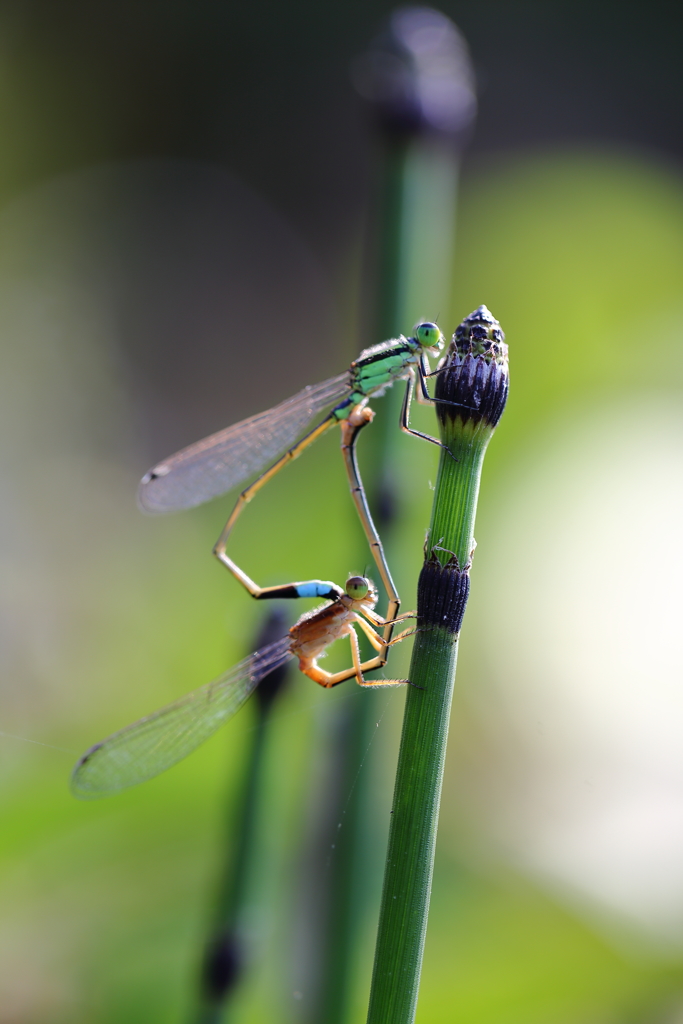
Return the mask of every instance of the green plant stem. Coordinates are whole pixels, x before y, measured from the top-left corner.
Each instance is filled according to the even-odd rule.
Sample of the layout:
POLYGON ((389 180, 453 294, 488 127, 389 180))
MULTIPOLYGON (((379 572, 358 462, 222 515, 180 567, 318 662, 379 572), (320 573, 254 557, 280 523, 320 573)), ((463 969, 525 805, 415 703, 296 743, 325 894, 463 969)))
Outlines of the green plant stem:
MULTIPOLYGON (((336 775, 346 783, 338 789, 340 804, 334 825, 343 820, 343 827, 334 837, 334 855, 326 881, 327 909, 319 941, 322 948, 319 989, 306 1020, 312 1024, 324 1019, 326 1024, 344 1024, 348 1017, 352 980, 362 933, 379 892, 386 832, 373 806, 372 788, 376 767, 371 746, 381 699, 380 692, 367 691, 347 709, 339 711, 348 717, 344 729, 336 730, 344 744, 333 752, 336 775), (358 767, 365 760, 364 770, 359 776, 358 767)), ((423 310, 438 310, 447 304, 454 235, 453 230, 438 230, 438 225, 454 223, 459 153, 443 142, 417 137, 389 147, 384 159, 380 237, 380 289, 376 319, 379 324, 376 337, 393 337, 408 331, 423 310), (439 259, 434 261, 434 238, 440 241, 439 259)), ((397 428, 403 389, 396 387, 386 397, 378 415, 378 424, 364 441, 363 465, 369 484, 370 503, 386 548, 391 551, 394 522, 400 515, 402 500, 394 485, 393 465, 398 458, 402 435, 397 428)), ((368 559, 366 539, 359 537, 359 571, 368 559)))
MULTIPOLYGON (((449 444, 450 454, 442 449, 437 479, 429 536, 431 545, 439 545, 455 555, 461 568, 467 566, 471 559, 474 545, 474 525, 484 456, 492 431, 478 426, 472 426, 469 422, 449 444)), ((444 565, 449 561, 447 552, 436 551, 437 556, 444 565)))
MULTIPOLYGON (((262 680, 251 702, 255 720, 236 803, 226 822, 225 858, 221 866, 205 947, 197 1001, 190 1018, 193 1024, 218 1024, 225 1021, 249 960, 249 953, 244 938, 244 922, 254 890, 254 862, 258 860, 260 829, 263 823, 265 789, 264 776, 273 705, 287 679, 288 667, 284 665, 274 670, 262 680)), ((258 649, 280 638, 287 629, 287 618, 280 608, 270 609, 255 640, 254 649, 258 649)))
MULTIPOLYGON (((370 341, 406 334, 420 317, 433 316, 448 306, 454 247, 455 208, 461 151, 449 141, 419 132, 406 138, 385 140, 376 188, 378 215, 378 289, 373 321, 376 326, 370 341)), ((360 946, 378 897, 386 829, 376 813, 372 791, 377 769, 376 753, 372 746, 381 698, 379 692, 367 691, 350 708, 339 711, 347 717, 343 729, 336 730, 344 743, 332 752, 336 776, 345 781, 338 789, 340 803, 335 820, 334 854, 326 880, 326 905, 318 941, 322 951, 317 991, 305 1018, 307 1024, 344 1024, 348 1019, 352 984, 360 946), (341 831, 336 831, 337 822, 344 822, 341 831), (364 762, 362 774, 357 766, 364 762)), ((391 551, 393 527, 401 513, 402 499, 394 484, 402 437, 397 427, 403 392, 398 386, 386 395, 377 411, 377 423, 363 440, 363 472, 369 482, 369 501, 386 549, 391 551)), ((368 560, 366 539, 359 536, 358 572, 368 560)))
MULTIPOLYGON (((455 233, 455 212, 460 159, 475 110, 473 77, 464 42, 455 27, 441 13, 426 9, 399 9, 390 15, 380 35, 365 56, 365 85, 374 82, 366 95, 377 130, 378 156, 373 200, 376 214, 373 329, 367 343, 407 333, 418 319, 435 318, 449 306, 455 233), (434 74, 450 116, 436 125, 429 116, 434 74), (397 62, 401 65, 401 90, 394 87, 397 62), (432 39, 433 50, 425 52, 424 38, 432 39), (471 94, 473 102, 463 104, 463 96, 471 94)), ((386 842, 386 828, 374 804, 373 791, 379 750, 371 748, 381 697, 368 690, 350 707, 343 731, 345 746, 334 750, 335 777, 345 781, 338 791, 341 802, 332 821, 344 824, 334 837, 334 855, 326 881, 327 906, 321 918, 318 946, 322 949, 316 997, 311 1001, 306 1024, 343 1024, 348 1020, 350 993, 365 933, 379 893, 382 851, 386 842)), ((378 407, 376 424, 363 439, 363 474, 369 482, 369 504, 386 548, 391 556, 393 528, 401 515, 404 497, 397 486, 402 436, 397 428, 403 389, 393 388, 378 407)), ((358 572, 368 559, 367 546, 363 537, 358 572)))
MULTIPOLYGON (((456 670, 458 632, 428 623, 420 616, 409 676, 411 683, 407 696, 397 770, 371 996, 367 1024, 407 1024, 414 1020, 428 914, 440 800, 451 704, 456 670)), ((456 464, 447 453, 443 452, 435 496, 433 521, 437 530, 430 535, 466 559, 471 548, 478 487, 485 446, 471 446, 467 458, 456 464)))
POLYGON ((430 897, 441 791, 457 656, 458 637, 469 591, 469 568, 474 545, 474 526, 483 459, 488 443, 503 410, 507 394, 507 350, 500 327, 485 307, 480 307, 459 326, 437 382, 436 397, 442 447, 426 555, 418 586, 418 629, 412 657, 395 786, 383 893, 367 1024, 412 1024, 415 1016, 430 897))
POLYGON ((319 931, 320 961, 318 972, 318 990, 313 989, 310 1008, 305 1019, 312 1024, 325 1020, 325 1024, 343 1024, 348 1019, 353 975, 361 925, 366 919, 368 903, 376 893, 381 867, 369 846, 376 833, 370 811, 371 800, 366 781, 360 784, 359 767, 367 757, 376 725, 376 703, 363 700, 368 694, 360 693, 337 713, 335 718, 328 772, 333 776, 335 784, 328 790, 325 826, 328 872, 321 882, 322 918, 319 931))
POLYGON ((240 796, 240 802, 230 826, 230 832, 237 837, 234 861, 227 863, 225 872, 219 883, 219 891, 216 898, 214 923, 208 941, 200 1004, 195 1019, 196 1024, 218 1024, 225 1019, 226 1007, 240 979, 244 960, 242 945, 241 929, 245 903, 248 898, 248 873, 256 842, 256 828, 262 784, 266 740, 269 715, 258 708, 240 796), (222 974, 220 981, 215 977, 222 974))
POLYGON ((443 769, 457 656, 457 643, 447 630, 435 630, 426 637, 417 637, 410 677, 414 684, 407 696, 392 815, 375 965, 368 1018, 369 1024, 401 1024, 414 1020, 429 904, 443 769))

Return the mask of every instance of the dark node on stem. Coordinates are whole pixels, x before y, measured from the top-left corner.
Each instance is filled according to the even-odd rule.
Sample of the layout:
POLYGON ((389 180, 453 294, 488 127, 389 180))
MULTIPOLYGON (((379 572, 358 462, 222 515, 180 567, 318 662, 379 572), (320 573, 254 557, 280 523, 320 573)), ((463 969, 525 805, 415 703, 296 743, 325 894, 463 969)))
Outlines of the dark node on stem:
POLYGON ((435 394, 439 419, 444 426, 459 419, 464 423, 483 423, 493 429, 497 424, 504 410, 509 388, 508 350, 500 324, 483 304, 461 322, 455 333, 436 379, 435 394))
MULTIPOLYGON (((289 665, 285 663, 275 668, 261 680, 256 690, 256 699, 261 716, 267 714, 274 700, 278 696, 288 677, 289 665)), ((279 608, 273 608, 266 617, 255 640, 255 649, 259 650, 263 647, 275 642, 287 633, 289 621, 283 610, 279 608)))
POLYGON ((242 973, 242 958, 239 943, 234 933, 222 933, 214 938, 206 951, 202 974, 203 990, 207 1000, 214 1003, 223 1001, 227 995, 237 985, 242 973))
POLYGON ((452 557, 446 565, 442 564, 433 552, 431 556, 425 561, 419 577, 417 606, 418 616, 418 630, 425 626, 437 626, 456 634, 460 631, 470 590, 469 566, 460 570, 456 558, 452 557))
POLYGON ((386 135, 399 139, 424 134, 449 139, 460 147, 465 144, 476 113, 476 97, 474 77, 466 42, 453 22, 442 13, 430 7, 401 7, 392 14, 386 27, 366 54, 356 61, 351 74, 358 92, 370 103, 377 122, 386 135))

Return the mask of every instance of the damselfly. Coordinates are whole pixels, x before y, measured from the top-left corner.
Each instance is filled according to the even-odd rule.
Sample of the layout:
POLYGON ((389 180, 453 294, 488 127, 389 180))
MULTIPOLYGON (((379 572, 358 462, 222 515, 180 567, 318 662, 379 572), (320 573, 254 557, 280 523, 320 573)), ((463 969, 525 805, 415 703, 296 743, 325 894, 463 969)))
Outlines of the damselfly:
MULTIPOLYGON (((316 588, 328 586, 324 581, 311 580, 285 588, 261 588, 226 553, 227 540, 244 506, 281 469, 338 422, 342 429, 342 449, 353 498, 388 598, 387 622, 393 621, 401 604, 369 508, 357 464, 355 449, 358 433, 375 415, 367 406, 369 399, 380 395, 397 380, 407 381, 399 425, 404 432, 444 447, 439 440, 410 427, 409 418, 413 395, 421 404, 433 402, 425 381, 430 374, 429 355, 438 355, 445 341, 437 324, 427 322, 419 324, 410 338, 400 337, 364 350, 345 373, 307 388, 271 409, 232 426, 186 448, 158 464, 142 478, 138 495, 142 508, 150 512, 166 512, 193 507, 229 491, 254 473, 262 474, 241 493, 214 548, 214 554, 255 598, 321 596, 316 588), (317 415, 332 404, 332 410, 295 444, 297 438, 317 415), (277 460, 262 473, 270 459, 277 460)), ((390 639, 392 626, 388 624, 384 639, 390 639)))
MULTIPOLYGON (((292 658, 297 658, 301 672, 327 689, 353 677, 362 686, 372 687, 405 684, 409 680, 389 679, 366 680, 363 674, 386 665, 388 647, 406 637, 412 630, 405 631, 388 642, 376 629, 390 624, 374 611, 378 592, 369 578, 350 577, 343 591, 333 583, 327 584, 330 603, 301 617, 286 636, 252 654, 214 681, 119 731, 94 746, 82 756, 74 768, 71 784, 72 791, 77 797, 88 798, 110 795, 156 776, 191 753, 238 711, 261 680, 270 672, 292 658), (317 660, 334 641, 346 636, 351 642, 352 666, 335 674, 318 667, 317 660), (360 627, 377 653, 372 659, 362 662, 355 627, 360 627)), ((414 613, 406 613, 393 621, 415 618, 414 613)))

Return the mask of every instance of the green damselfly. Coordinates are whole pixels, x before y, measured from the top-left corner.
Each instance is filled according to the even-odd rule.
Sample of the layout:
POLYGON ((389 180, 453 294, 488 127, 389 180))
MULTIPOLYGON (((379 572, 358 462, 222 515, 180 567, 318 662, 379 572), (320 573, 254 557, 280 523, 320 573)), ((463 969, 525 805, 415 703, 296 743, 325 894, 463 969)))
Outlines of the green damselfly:
MULTIPOLYGON (((302 672, 323 687, 330 688, 354 676, 359 685, 373 687, 404 684, 409 680, 390 679, 366 680, 363 674, 385 666, 388 647, 413 631, 408 630, 389 641, 379 633, 377 627, 386 628, 390 623, 375 612, 377 591, 372 581, 364 577, 350 577, 344 590, 332 583, 328 584, 328 604, 302 616, 284 637, 252 654, 212 682, 115 733, 91 748, 79 759, 72 774, 71 789, 77 797, 88 798, 110 795, 154 777, 189 755, 235 714, 266 675, 292 658, 297 658, 302 672), (349 636, 353 665, 335 674, 319 668, 317 660, 334 641, 349 636), (377 653, 372 659, 362 662, 355 627, 360 627, 377 653)), ((414 618, 414 613, 407 613, 392 621, 414 618)))
MULTIPOLYGON (((388 598, 387 621, 393 621, 401 604, 369 509, 354 450, 359 431, 372 420, 373 413, 366 404, 400 379, 407 382, 400 418, 400 430, 443 447, 440 441, 409 426, 410 407, 414 396, 419 403, 433 403, 425 380, 430 374, 429 355, 439 355, 445 340, 437 324, 426 321, 416 326, 413 335, 387 341, 364 350, 345 373, 309 387, 269 410, 245 420, 185 448, 152 468, 142 479, 139 491, 139 505, 148 512, 168 512, 193 507, 229 491, 254 473, 262 474, 240 494, 213 551, 216 556, 255 598, 324 596, 329 582, 313 580, 272 588, 260 588, 226 553, 227 540, 243 508, 271 478, 338 422, 342 429, 342 451, 354 501, 388 598), (312 420, 330 405, 332 409, 315 427, 295 442, 312 420), (263 472, 264 467, 274 458, 275 462, 263 472)), ((391 626, 387 626, 386 640, 391 636, 391 626)))

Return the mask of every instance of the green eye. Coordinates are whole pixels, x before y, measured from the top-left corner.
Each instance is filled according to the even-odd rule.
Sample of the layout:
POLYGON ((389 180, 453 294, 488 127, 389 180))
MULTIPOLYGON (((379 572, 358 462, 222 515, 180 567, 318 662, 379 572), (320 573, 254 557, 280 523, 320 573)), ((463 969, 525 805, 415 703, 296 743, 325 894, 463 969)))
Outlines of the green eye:
POLYGON ((354 600, 361 600, 366 597, 369 591, 369 583, 366 578, 357 576, 349 578, 346 583, 346 594, 354 600))
POLYGON ((439 350, 443 347, 444 341, 442 333, 437 325, 431 322, 426 322, 418 325, 415 329, 415 337, 423 348, 438 348, 439 350))

